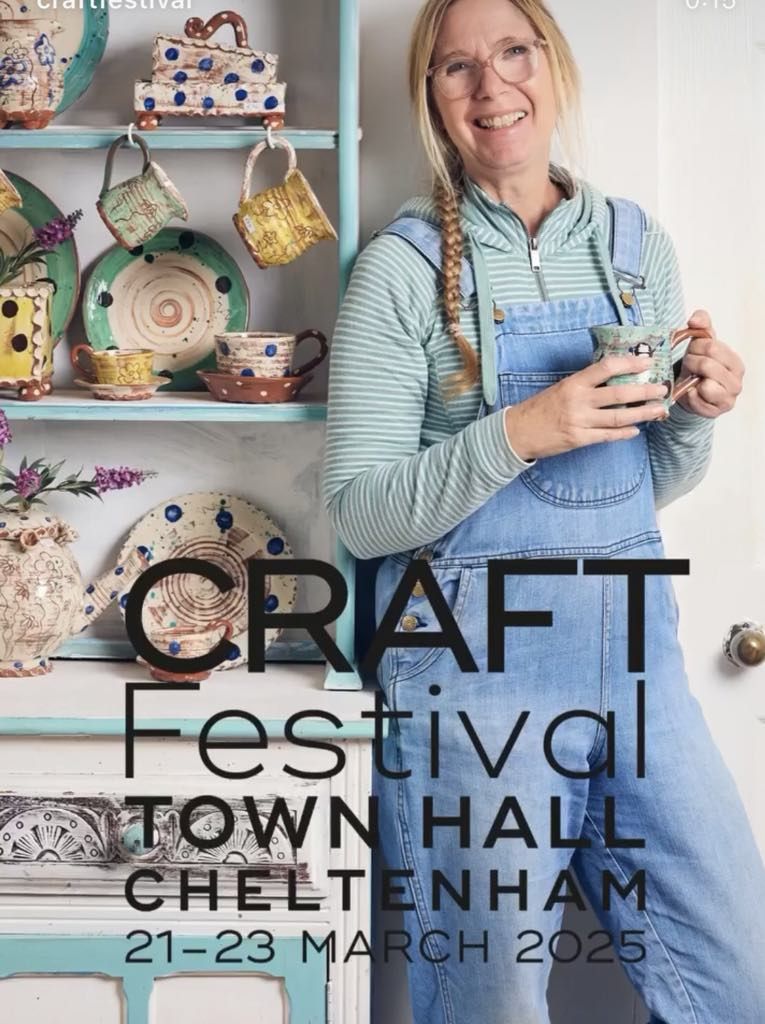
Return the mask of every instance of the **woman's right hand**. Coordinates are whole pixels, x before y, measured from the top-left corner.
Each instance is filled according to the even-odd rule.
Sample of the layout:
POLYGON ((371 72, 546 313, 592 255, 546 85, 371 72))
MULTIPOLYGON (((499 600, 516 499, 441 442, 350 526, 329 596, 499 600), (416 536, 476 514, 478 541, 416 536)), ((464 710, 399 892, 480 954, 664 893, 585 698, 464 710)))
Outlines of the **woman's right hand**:
POLYGON ((610 355, 553 384, 526 400, 505 408, 505 430, 513 451, 526 462, 596 443, 636 437, 640 430, 634 425, 640 422, 663 419, 667 415, 662 404, 656 403, 630 408, 604 408, 610 405, 637 402, 666 397, 666 387, 661 384, 639 383, 605 386, 599 386, 613 376, 644 371, 651 365, 651 356, 610 355))

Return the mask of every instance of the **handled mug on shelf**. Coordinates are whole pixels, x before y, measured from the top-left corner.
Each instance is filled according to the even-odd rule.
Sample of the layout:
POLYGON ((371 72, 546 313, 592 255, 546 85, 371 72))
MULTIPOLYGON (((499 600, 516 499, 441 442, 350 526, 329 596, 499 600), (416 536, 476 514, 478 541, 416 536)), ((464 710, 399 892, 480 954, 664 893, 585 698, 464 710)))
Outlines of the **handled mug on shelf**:
POLYGON ((593 328, 591 332, 596 342, 593 362, 597 362, 608 355, 651 355, 652 363, 644 371, 616 375, 605 382, 606 386, 631 383, 664 383, 667 390, 666 395, 658 399, 650 399, 662 403, 667 411, 683 395, 696 386, 700 378, 695 375, 690 375, 675 384, 673 367, 685 354, 691 339, 698 337, 707 338, 712 336, 706 328, 677 328, 658 326, 618 326, 607 325, 593 328))
POLYGON ((95 350, 87 343, 76 344, 69 355, 74 369, 82 373, 85 380, 92 383, 116 385, 131 385, 154 381, 153 367, 154 353, 151 349, 119 349, 95 350), (83 352, 88 360, 86 364, 80 363, 80 356, 83 352))
POLYGON ((295 335, 272 332, 227 332, 215 336, 217 369, 221 372, 246 377, 266 377, 301 376, 322 362, 329 350, 326 338, 322 332, 316 329, 308 329, 295 335), (320 349, 318 354, 298 368, 293 365, 297 346, 310 338, 317 339, 320 349))
POLYGON ((251 177, 257 157, 269 146, 267 142, 260 143, 251 150, 246 163, 238 210, 233 216, 234 225, 257 264, 262 268, 289 263, 301 255, 317 242, 327 239, 337 239, 337 235, 306 179, 297 168, 296 153, 289 141, 276 135, 272 142, 288 151, 289 161, 288 170, 283 182, 254 195, 250 195, 251 177))
POLYGON ((150 152, 144 140, 138 134, 133 137, 141 149, 144 161, 141 173, 114 186, 110 185, 114 160, 119 149, 130 141, 124 134, 116 139, 108 151, 102 188, 96 205, 102 220, 120 245, 127 249, 132 249, 150 240, 175 216, 183 220, 188 220, 188 209, 184 199, 159 165, 152 161, 150 152))

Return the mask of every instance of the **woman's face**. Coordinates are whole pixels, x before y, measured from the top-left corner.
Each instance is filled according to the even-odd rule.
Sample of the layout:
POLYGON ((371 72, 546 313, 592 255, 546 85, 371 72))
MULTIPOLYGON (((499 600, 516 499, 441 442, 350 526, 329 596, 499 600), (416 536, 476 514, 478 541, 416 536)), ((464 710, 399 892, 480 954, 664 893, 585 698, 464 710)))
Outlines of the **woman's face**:
MULTIPOLYGON (((547 169, 551 141, 557 114, 551 74, 544 47, 539 51, 539 65, 533 77, 519 84, 509 84, 499 77, 490 64, 485 67, 473 94, 461 99, 447 99, 432 85, 434 99, 447 133, 458 150, 467 173, 476 180, 501 177, 503 173, 540 163, 547 169), (481 127, 481 119, 511 114, 517 111, 526 111, 525 117, 508 127, 481 127)), ((437 40, 431 64, 435 65, 456 53, 481 61, 486 60, 501 41, 509 37, 532 39, 537 35, 528 19, 508 0, 455 0, 445 14, 437 40)))

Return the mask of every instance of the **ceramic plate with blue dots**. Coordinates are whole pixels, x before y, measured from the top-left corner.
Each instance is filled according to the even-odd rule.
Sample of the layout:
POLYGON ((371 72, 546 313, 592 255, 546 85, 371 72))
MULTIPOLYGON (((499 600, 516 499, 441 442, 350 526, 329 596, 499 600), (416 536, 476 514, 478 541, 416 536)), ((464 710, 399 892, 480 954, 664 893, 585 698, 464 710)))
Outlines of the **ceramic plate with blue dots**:
POLYGON ((97 5, 85 4, 79 5, 47 4, 44 12, 36 0, 11 0, 3 4, 3 17, 21 20, 44 19, 56 23, 60 26, 58 30, 50 32, 50 38, 56 53, 56 59, 63 74, 63 94, 56 113, 62 113, 84 93, 92 81, 96 68, 104 53, 108 36, 108 4, 101 10, 97 5))
MULTIPOLYGON (((136 546, 148 557, 151 564, 173 558, 197 558, 221 566, 235 581, 235 587, 224 595, 210 580, 189 574, 181 574, 162 581, 147 596, 143 610, 144 628, 172 628, 178 626, 199 626, 202 630, 221 618, 229 619, 234 627, 230 657, 219 667, 224 670, 247 662, 247 560, 251 558, 282 559, 294 557, 282 530, 266 512, 240 497, 218 492, 194 492, 167 499, 147 513, 130 532, 125 541, 118 563, 136 546)), ((265 608, 268 612, 293 610, 297 595, 297 576, 276 574, 266 578, 265 608)), ((279 628, 266 631, 266 647, 270 646, 283 631, 279 628)), ((119 594, 119 607, 124 617, 129 588, 119 594)))
POLYGON ((83 321, 89 342, 95 350, 147 348, 154 351, 154 372, 168 378, 168 384, 159 390, 198 390, 202 387, 195 371, 215 369, 214 342, 216 333, 245 330, 249 313, 249 291, 238 264, 216 240, 190 228, 165 228, 145 244, 129 251, 117 245, 107 251, 94 268, 85 287, 83 298, 83 321))

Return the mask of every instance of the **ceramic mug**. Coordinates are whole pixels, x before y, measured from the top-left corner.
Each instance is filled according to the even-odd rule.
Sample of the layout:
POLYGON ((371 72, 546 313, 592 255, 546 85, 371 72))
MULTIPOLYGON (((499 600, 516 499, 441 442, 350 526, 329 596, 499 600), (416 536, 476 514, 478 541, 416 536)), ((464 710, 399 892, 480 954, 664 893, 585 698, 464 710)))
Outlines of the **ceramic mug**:
POLYGON ((288 171, 283 182, 255 195, 250 195, 251 177, 257 157, 269 146, 267 142, 260 143, 251 150, 246 163, 238 209, 233 218, 234 224, 250 253, 260 268, 288 263, 300 256, 315 243, 325 239, 337 239, 337 235, 309 184, 296 165, 296 153, 289 141, 276 135, 272 143, 287 150, 289 157, 288 171))
MULTIPOLYGON (((664 383, 667 390, 665 397, 648 400, 661 402, 667 412, 678 399, 696 386, 700 378, 692 374, 675 385, 673 365, 682 359, 692 339, 696 337, 710 338, 712 334, 705 328, 676 328, 657 326, 638 326, 608 325, 595 328, 591 331, 596 343, 593 361, 597 362, 608 355, 651 355, 652 364, 644 371, 616 375, 605 382, 606 386, 631 383, 664 383)), ((629 407, 645 404, 642 402, 629 403, 629 407)))
MULTIPOLYGON (((148 627, 145 631, 148 639, 155 648, 164 654, 181 659, 188 659, 202 656, 212 651, 222 639, 229 640, 233 634, 233 625, 228 619, 220 619, 208 627, 187 625, 167 627, 148 627)), ((192 673, 181 667, 176 671, 157 668, 139 656, 138 661, 148 666, 151 676, 160 681, 197 681, 207 678, 210 674, 210 669, 192 673)))
POLYGON ((323 333, 315 329, 308 329, 295 336, 276 332, 232 332, 215 335, 217 368, 220 372, 247 377, 268 377, 301 376, 322 362, 328 353, 328 343, 323 333), (298 345, 311 337, 319 341, 320 353, 301 366, 294 367, 295 352, 298 345))
POLYGON ((110 186, 113 164, 118 150, 129 142, 128 135, 117 137, 110 147, 107 157, 102 188, 96 205, 102 220, 120 245, 127 249, 132 249, 150 240, 174 217, 187 220, 189 211, 183 198, 162 169, 152 161, 148 147, 140 135, 133 136, 143 154, 144 161, 141 173, 114 186, 110 186))
POLYGON ((154 351, 147 349, 111 349, 96 351, 86 343, 80 343, 73 348, 70 356, 73 367, 84 375, 85 379, 93 383, 119 385, 131 385, 152 382, 155 378, 153 370, 154 351), (86 356, 90 364, 81 364, 79 358, 83 352, 86 356))

